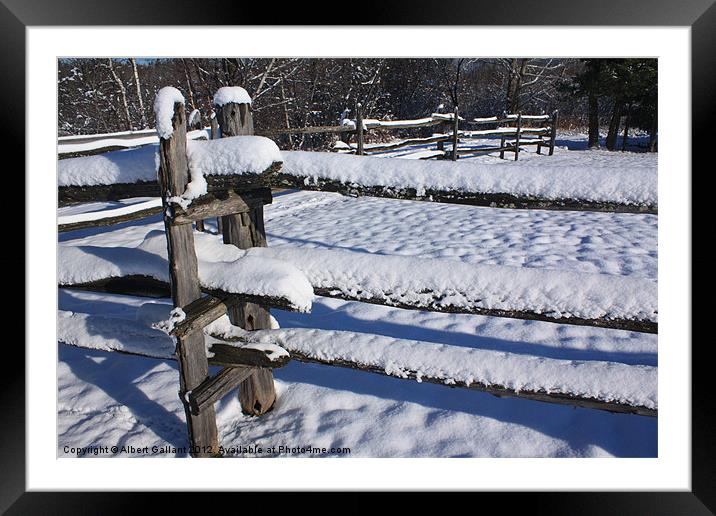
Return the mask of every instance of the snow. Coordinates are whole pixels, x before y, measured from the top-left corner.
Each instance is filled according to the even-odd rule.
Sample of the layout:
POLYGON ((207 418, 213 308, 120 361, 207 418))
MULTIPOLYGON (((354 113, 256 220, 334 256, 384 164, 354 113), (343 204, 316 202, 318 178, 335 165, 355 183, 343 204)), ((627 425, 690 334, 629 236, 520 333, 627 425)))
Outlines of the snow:
MULTIPOLYGON (((313 297, 313 289, 304 275, 289 263, 274 259, 254 257, 232 245, 223 244, 219 237, 195 231, 195 245, 198 261, 199 280, 203 287, 233 293, 284 298, 298 311, 309 311, 313 297)), ((134 275, 148 276, 164 282, 170 281, 165 232, 159 228, 147 232, 137 246, 105 247, 94 245, 60 245, 58 251, 58 283, 62 285, 85 283, 107 278, 134 275)))
MULTIPOLYGON (((323 447, 350 446, 350 457, 653 457, 657 454, 657 419, 555 405, 514 398, 499 398, 473 390, 450 388, 330 366, 293 361, 274 372, 278 397, 275 409, 258 420, 243 415, 236 396, 231 394, 216 404, 220 444, 227 448, 249 443, 266 447, 289 443, 308 443, 323 447)), ((60 345, 58 371, 58 455, 76 456, 63 447, 126 443, 159 448, 149 456, 187 456, 179 449, 187 445, 183 407, 177 394, 179 382, 177 364, 171 360, 159 360, 60 345)), ((501 350, 527 355, 656 365, 657 336, 605 329, 469 315, 430 313, 321 298, 317 299, 312 315, 273 311, 283 326, 303 326, 371 333, 471 348, 501 350)), ((147 299, 60 289, 60 309, 80 315, 86 313, 129 321, 147 299)), ((166 354, 173 354, 173 345, 166 335, 145 325, 145 329, 167 343, 166 354)), ((286 452, 261 456, 250 452, 230 452, 241 457, 271 456, 296 457, 286 452)), ((88 332, 100 344, 113 341, 102 336, 103 328, 88 332)), ((124 457, 148 455, 134 452, 102 455, 124 457)), ((123 343, 131 339, 131 333, 120 331, 123 343)), ((338 456, 308 453, 300 456, 338 456)))
POLYGON ((156 129, 144 129, 142 130, 137 130, 123 131, 108 133, 86 134, 59 136, 57 141, 60 143, 77 140, 82 140, 100 138, 111 138, 119 136, 134 136, 138 137, 149 136, 156 136, 156 129))
POLYGON ((244 88, 236 86, 230 87, 222 87, 218 89, 213 98, 213 104, 216 106, 222 106, 229 103, 247 104, 251 104, 252 100, 249 94, 244 88))
MULTIPOLYGON (((195 198, 206 192, 203 176, 209 175, 242 174, 261 174, 275 162, 282 160, 281 154, 275 143, 268 138, 257 136, 238 136, 207 141, 196 139, 187 139, 187 152, 191 176, 189 190, 183 197, 188 200, 195 198)), ((113 151, 98 155, 58 160, 58 186, 85 186, 124 183, 132 183, 140 181, 156 181, 158 166, 158 144, 126 150, 113 151)), ((204 131, 193 132, 205 135, 204 131)))
MULTIPOLYGON (((132 183, 140 181, 156 181, 159 164, 158 159, 158 136, 153 136, 149 145, 123 150, 112 151, 96 155, 58 160, 58 186, 82 186, 103 185, 121 183, 132 183)), ((109 140, 99 140, 94 142, 78 144, 70 152, 74 152, 106 147, 114 144, 109 140)), ((197 130, 187 133, 187 140, 198 140, 208 138, 205 130, 197 130)), ((117 140, 117 144, 121 143, 128 147, 135 147, 134 140, 117 140)))
POLYGON ((167 86, 160 89, 157 93, 154 104, 155 123, 157 132, 160 138, 167 139, 171 138, 173 133, 173 127, 172 120, 174 116, 174 104, 179 103, 184 104, 184 97, 178 89, 170 86, 167 86))
POLYGON ((657 255, 658 215, 542 210, 521 210, 365 197, 352 198, 329 192, 296 191, 275 196, 272 204, 266 207, 265 216, 269 248, 292 247, 344 250, 383 255, 411 256, 415 258, 449 260, 457 263, 495 265, 565 271, 580 273, 618 275, 657 280, 657 255))
MULTIPOLYGON (((173 308, 170 302, 162 301, 144 302, 133 309, 137 312, 132 319, 131 312, 126 311, 124 317, 98 315, 91 313, 79 313, 62 310, 58 310, 58 341, 68 345, 90 349, 110 352, 115 351, 154 358, 175 360, 176 340, 169 335, 176 325, 185 319, 186 315, 180 307, 173 308)), ((212 356, 211 347, 214 343, 262 351, 273 361, 290 355, 285 349, 271 342, 231 342, 222 339, 237 336, 244 336, 249 333, 238 327, 232 325, 225 314, 204 329, 207 358, 212 356)))
POLYGON ((277 330, 260 330, 249 333, 249 342, 276 343, 287 350, 323 361, 343 360, 383 370, 386 374, 402 378, 425 377, 443 381, 447 384, 460 383, 468 386, 475 383, 512 390, 568 394, 608 402, 614 402, 653 409, 657 409, 657 367, 619 364, 610 362, 558 360, 500 352, 473 349, 353 332, 294 328, 277 330))
POLYGON ((76 206, 84 208, 80 212, 74 213, 62 212, 64 213, 58 216, 58 225, 90 221, 121 216, 146 210, 153 208, 161 207, 162 203, 160 198, 137 198, 133 199, 126 199, 112 203, 116 206, 107 210, 106 206, 99 207, 105 209, 100 209, 96 211, 85 211, 91 209, 91 205, 97 205, 102 203, 90 203, 90 206, 84 204, 76 206))
POLYGON ((81 186, 104 185, 120 183, 133 183, 143 181, 156 181, 158 166, 158 145, 153 145, 127 150, 112 151, 98 155, 65 159, 58 161, 58 186, 81 186))
POLYGON ((205 175, 260 174, 270 167, 275 162, 281 160, 281 154, 276 144, 268 138, 257 136, 236 136, 200 142, 194 141, 187 142, 187 153, 190 175, 190 181, 182 195, 170 197, 169 202, 179 204, 185 211, 193 200, 207 193, 208 186, 205 175))
MULTIPOLYGON (((259 420, 243 416, 236 396, 228 396, 216 404, 220 443, 227 447, 248 443, 269 446, 296 442, 328 447, 349 446, 354 457, 656 457, 658 449, 658 419, 507 398, 336 367, 294 361, 274 372, 278 397, 275 409, 259 420)), ((608 275, 657 283, 657 215, 534 210, 512 210, 362 197, 352 198, 325 192, 279 192, 265 210, 269 251, 290 253, 328 251, 339 256, 341 268, 329 273, 353 272, 343 253, 368 261, 401 256, 418 264, 437 258, 450 276, 452 267, 492 265, 544 272, 608 275)), ((348 354, 399 375, 407 370, 392 367, 395 352, 427 377, 428 366, 441 365, 428 374, 451 373, 476 382, 485 359, 502 375, 507 364, 517 364, 520 375, 504 376, 523 385, 540 381, 559 389, 569 385, 600 396, 658 403, 654 390, 658 353, 658 336, 627 331, 473 315, 428 312, 317 297, 309 313, 272 310, 288 345, 301 346, 307 353, 348 354), (337 332, 335 340, 314 338, 309 328, 337 332), (463 361, 447 360, 458 349, 463 361), (423 364, 423 350, 436 356, 423 364), (552 374, 558 363, 567 376, 552 374), (347 336, 358 345, 339 344, 347 336), (591 377, 596 371, 606 382, 591 377)), ((58 455, 75 456, 63 447, 129 443, 162 447, 154 456, 187 456, 174 448, 188 445, 183 407, 177 393, 179 382, 176 362, 101 351, 130 345, 169 357, 173 354, 173 340, 150 324, 168 319, 171 301, 59 289, 59 308, 64 313, 57 320, 98 350, 59 345, 58 388, 58 455)), ((656 176, 656 154, 566 150, 585 148, 583 140, 563 138, 551 157, 521 151, 519 162, 503 161, 493 154, 459 161, 481 166, 500 164, 515 171, 536 169, 645 170, 656 176)), ((145 269, 160 259, 157 269, 166 274, 166 261, 153 249, 138 249, 154 231, 164 232, 160 215, 108 228, 91 228, 59 234, 61 265, 63 248, 74 247, 129 267, 123 248, 128 246, 145 269)), ((238 250, 225 249, 216 235, 208 235, 212 240, 208 262, 233 261, 238 250)), ((386 157, 412 158, 417 152, 430 151, 427 145, 381 153, 386 157)), ((81 214, 88 206, 60 208, 59 215, 81 214)), ((93 203, 92 212, 119 206, 113 203, 93 203)), ((235 332, 222 318, 212 330, 235 332)), ((254 452, 232 451, 229 455, 254 457, 254 452)), ((295 457, 289 452, 280 452, 269 456, 295 457)), ((146 456, 137 452, 115 456, 146 456)), ((251 252, 258 261, 262 251, 251 252)))
POLYGON ((273 248, 252 248, 246 255, 282 260, 292 264, 304 273, 314 288, 327 288, 350 298, 380 300, 388 304, 402 304, 420 307, 432 307, 460 309, 477 308, 532 312, 564 318, 576 317, 587 319, 628 319, 657 321, 657 286, 655 282, 643 279, 600 274, 588 274, 565 271, 477 264, 452 263, 444 260, 396 256, 388 256, 339 250, 314 249, 285 247, 273 248))
POLYGON ((188 125, 189 127, 193 127, 193 126, 201 121, 201 112, 197 109, 193 109, 188 118, 188 125))
POLYGON ((414 188, 418 191, 428 189, 480 193, 508 193, 513 195, 558 200, 565 199, 643 205, 657 205, 657 175, 655 169, 643 167, 628 168, 561 166, 531 166, 527 164, 512 166, 509 162, 485 165, 464 160, 456 162, 387 160, 371 156, 354 156, 341 154, 297 151, 283 151, 283 173, 305 178, 316 183, 323 180, 366 186, 379 186, 400 189, 414 188))
POLYGON ((282 161, 282 156, 280 150, 273 140, 260 136, 235 136, 205 141, 195 141, 187 142, 187 152, 192 178, 194 173, 198 172, 205 176, 210 175, 257 174, 265 172, 273 163, 282 161))
MULTIPOLYGON (((439 380, 447 384, 480 385, 519 391, 569 394, 596 400, 657 409, 657 367, 621 364, 613 362, 561 360, 504 352, 468 348, 354 332, 295 328, 246 332, 237 328, 239 334, 245 338, 249 347, 269 351, 271 357, 285 356, 285 350, 322 361, 345 361, 382 370, 388 375, 404 378, 439 380)), ((146 336, 149 343, 157 338, 134 319, 105 318, 101 316, 60 311, 58 341, 92 349, 135 351, 137 334, 146 336), (103 339, 94 337, 101 330, 103 339), (125 334, 130 337, 124 342, 125 334)), ((142 354, 162 358, 171 346, 161 340, 153 343, 157 351, 140 344, 137 348, 142 354)), ((151 324, 153 328, 167 333, 172 329, 164 322, 151 324)), ((175 309, 170 314, 170 322, 177 323, 183 314, 175 309)), ((225 328, 229 319, 224 315, 217 328, 225 328)), ((208 338, 207 345, 226 341, 208 338)), ((231 336, 238 333, 224 330, 223 335, 231 336)), ((208 334, 215 328, 207 328, 208 334)))
POLYGON ((111 147, 123 147, 128 148, 151 144, 159 142, 156 134, 129 139, 117 138, 111 138, 111 137, 90 142, 78 143, 58 143, 58 154, 62 154, 87 151, 111 147))
POLYGON ((171 334, 171 333, 177 325, 186 319, 186 314, 181 307, 176 307, 170 311, 167 318, 156 322, 152 324, 152 327, 161 331, 167 334, 171 334))

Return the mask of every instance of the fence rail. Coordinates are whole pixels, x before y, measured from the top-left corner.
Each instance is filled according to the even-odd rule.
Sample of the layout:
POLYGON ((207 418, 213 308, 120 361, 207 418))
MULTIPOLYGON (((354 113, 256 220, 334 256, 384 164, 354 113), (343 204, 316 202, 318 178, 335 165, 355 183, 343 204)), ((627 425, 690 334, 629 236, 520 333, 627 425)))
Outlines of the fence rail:
POLYGON ((406 146, 430 143, 437 143, 440 150, 446 142, 453 142, 453 149, 443 154, 429 157, 455 158, 460 154, 472 154, 490 152, 501 152, 502 159, 505 152, 514 152, 515 160, 518 160, 521 135, 536 135, 548 137, 528 144, 538 146, 537 152, 541 153, 542 146, 549 148, 549 155, 553 154, 557 120, 557 110, 550 115, 503 114, 502 118, 494 117, 475 118, 469 121, 460 118, 457 110, 451 114, 433 114, 427 118, 411 120, 382 120, 364 119, 359 107, 356 120, 342 125, 276 129, 262 133, 266 136, 273 137, 285 134, 321 134, 330 133, 343 135, 345 147, 338 147, 337 152, 348 152, 361 155, 392 150, 406 146), (441 134, 421 138, 417 137, 397 142, 369 145, 365 144, 365 133, 371 130, 394 130, 415 129, 442 126, 441 134), (456 151, 457 142, 455 135, 459 138, 475 138, 480 137, 514 135, 517 141, 507 142, 503 138, 499 147, 476 148, 469 151, 456 151), (505 124, 504 127, 474 131, 460 131, 459 126, 460 122, 470 125, 482 125, 505 124), (540 122, 542 127, 523 127, 522 122, 540 122), (351 136, 356 136, 356 145, 350 145, 349 140, 351 136))

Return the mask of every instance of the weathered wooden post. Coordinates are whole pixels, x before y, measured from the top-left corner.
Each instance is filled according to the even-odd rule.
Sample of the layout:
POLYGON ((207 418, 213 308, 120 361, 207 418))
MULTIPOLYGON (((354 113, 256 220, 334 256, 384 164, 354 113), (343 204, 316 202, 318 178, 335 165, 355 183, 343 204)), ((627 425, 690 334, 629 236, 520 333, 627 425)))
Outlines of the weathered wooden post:
POLYGON ((210 132, 210 139, 215 139, 219 137, 218 132, 218 123, 216 119, 216 115, 215 111, 212 111, 211 115, 210 132))
POLYGON ((521 113, 517 113, 516 133, 516 137, 514 145, 515 145, 514 151, 515 155, 514 160, 517 162, 520 148, 520 137, 521 133, 522 117, 521 113))
MULTIPOLYGON (((264 224, 263 206, 261 205, 249 212, 221 217, 221 227, 224 243, 235 245, 242 249, 267 246, 264 224)), ((241 88, 236 88, 237 95, 226 95, 228 99, 241 100, 245 102, 230 101, 217 103, 217 98, 225 97, 218 92, 214 99, 218 122, 222 137, 253 135, 254 131, 250 100, 247 93, 241 88)), ((255 373, 241 383, 239 387, 239 399, 244 413, 248 415, 262 415, 272 408, 276 398, 273 376, 270 369, 259 368, 255 373)), ((269 310, 254 303, 241 302, 227 312, 233 324, 248 330, 270 329, 271 325, 269 310)))
POLYGON ((363 120, 361 104, 357 102, 356 109, 356 123, 357 145, 357 155, 364 155, 364 141, 363 120))
POLYGON ((551 131, 550 144, 549 155, 552 156, 554 151, 556 137, 556 133, 558 120, 558 110, 554 110, 552 117, 552 124, 551 131))
MULTIPOLYGON (((502 136, 501 134, 500 145, 500 159, 504 159, 505 145, 506 138, 504 134, 502 136)), ((506 111, 503 110, 502 114, 502 118, 505 122, 505 126, 509 124, 506 111)), ((497 129, 501 128, 502 127, 498 124, 497 129)))
POLYGON ((454 109, 453 132, 453 145, 452 160, 455 161, 458 159, 458 144, 459 112, 457 104, 454 109))
MULTIPOLYGON (((171 123, 173 130, 171 134, 160 134, 159 156, 160 163, 158 176, 163 205, 164 221, 166 234, 172 299, 175 308, 183 308, 201 297, 198 276, 198 267, 191 224, 175 225, 172 219, 172 205, 167 201, 171 196, 182 195, 190 178, 186 152, 186 128, 184 103, 180 91, 168 86, 159 91, 155 107, 156 118, 169 115, 161 110, 162 103, 165 107, 174 99, 171 123)), ((185 410, 192 456, 207 457, 219 454, 215 411, 212 405, 198 414, 192 413, 187 394, 208 378, 208 365, 203 330, 200 329, 177 339, 176 353, 179 365, 180 379, 179 395, 185 410)))

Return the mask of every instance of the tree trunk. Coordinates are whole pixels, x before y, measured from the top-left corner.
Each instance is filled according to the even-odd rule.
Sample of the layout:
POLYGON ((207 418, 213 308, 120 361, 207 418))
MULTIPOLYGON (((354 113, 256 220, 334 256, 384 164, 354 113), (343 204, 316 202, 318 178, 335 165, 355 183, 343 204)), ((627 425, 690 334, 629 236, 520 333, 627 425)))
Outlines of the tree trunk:
POLYGON ((138 101, 141 117, 142 128, 145 129, 149 127, 147 121, 147 119, 142 96, 141 87, 136 60, 137 59, 131 58, 130 61, 132 65, 136 88, 138 101))
POLYGON ((615 150, 616 146, 620 123, 623 106, 623 101, 616 101, 613 107, 609 127, 609 129, 606 141, 606 146, 609 151, 615 150))
POLYGON ((108 57, 108 66, 112 76, 119 89, 122 101, 127 124, 126 126, 127 130, 132 130, 131 118, 130 117, 127 98, 126 89, 124 85, 121 80, 116 73, 113 66, 112 59, 108 57))
POLYGON ((590 92, 588 102, 589 100, 589 123, 588 146, 590 148, 599 148, 599 126, 598 103, 598 97, 596 93, 590 92))
POLYGON ((649 152, 656 152, 657 144, 658 115, 656 111, 654 112, 649 132, 649 152))
POLYGON ((626 111, 625 124, 624 128, 622 146, 621 150, 626 151, 628 140, 628 133, 630 126, 630 116, 631 106, 627 104, 626 111))
POLYGON ((525 70, 528 59, 512 59, 511 62, 507 88, 506 107, 507 113, 511 114, 516 113, 519 109, 519 95, 525 70))

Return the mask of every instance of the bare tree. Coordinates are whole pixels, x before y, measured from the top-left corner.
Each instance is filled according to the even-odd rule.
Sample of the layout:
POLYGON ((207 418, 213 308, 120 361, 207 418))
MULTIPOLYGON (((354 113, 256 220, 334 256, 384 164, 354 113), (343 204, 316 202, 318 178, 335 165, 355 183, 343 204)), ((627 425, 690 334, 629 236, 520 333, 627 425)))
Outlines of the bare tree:
POLYGON ((135 58, 129 58, 132 66, 136 89, 140 115, 142 128, 146 129, 148 126, 147 119, 142 96, 142 92, 136 60, 135 58))
POLYGON ((108 57, 107 62, 108 68, 119 90, 124 110, 124 114, 126 121, 126 130, 132 130, 132 125, 127 98, 127 94, 126 89, 122 81, 117 74, 114 68, 112 59, 108 57))

